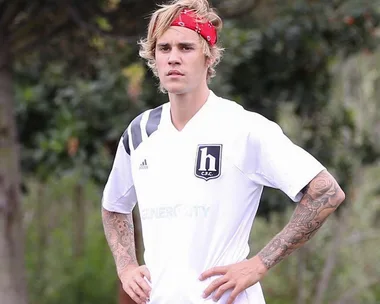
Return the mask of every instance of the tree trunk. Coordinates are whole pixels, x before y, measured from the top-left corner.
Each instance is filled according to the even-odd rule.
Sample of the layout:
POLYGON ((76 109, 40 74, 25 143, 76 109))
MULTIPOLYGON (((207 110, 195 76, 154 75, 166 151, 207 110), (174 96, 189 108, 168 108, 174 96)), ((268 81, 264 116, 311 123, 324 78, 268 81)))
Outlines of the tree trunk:
POLYGON ((324 266, 321 273, 321 277, 318 282, 314 299, 313 304, 320 304, 325 303, 325 299, 328 289, 330 281, 333 277, 333 273, 339 261, 340 246, 341 246, 344 233, 347 227, 347 219, 350 215, 352 211, 352 206, 351 202, 355 202, 357 197, 356 192, 355 186, 361 184, 360 180, 362 173, 360 168, 356 168, 356 173, 352 180, 350 180, 345 201, 345 205, 343 210, 341 210, 341 214, 334 219, 329 219, 334 221, 334 228, 329 252, 327 255, 324 266))
MULTIPOLYGON (((84 188, 82 182, 78 182, 74 187, 73 200, 73 212, 72 216, 73 220, 73 258, 77 261, 83 259, 85 250, 85 211, 84 188)), ((82 288, 77 288, 75 294, 76 303, 83 303, 85 299, 83 298, 85 297, 84 292, 82 288)))
POLYGON ((24 240, 22 224, 20 184, 19 153, 15 119, 15 115, 13 111, 12 70, 9 45, 5 45, 4 40, 0 36, 0 298, 2 304, 27 304, 26 280, 24 258, 24 240))
POLYGON ((73 250, 74 258, 78 259, 82 258, 84 254, 85 242, 85 208, 84 191, 84 187, 80 182, 74 187, 74 192, 73 203, 74 205, 72 218, 74 219, 73 224, 74 224, 73 231, 73 250))
POLYGON ((44 194, 45 196, 44 189, 45 185, 41 183, 38 183, 38 189, 37 198, 38 200, 36 208, 37 229, 38 233, 37 240, 37 270, 32 273, 36 276, 38 284, 37 285, 37 294, 44 294, 46 286, 46 281, 43 276, 38 274, 45 274, 45 269, 46 253, 48 234, 49 228, 46 222, 46 208, 45 199, 44 194))
POLYGON ((333 277, 333 273, 336 267, 338 261, 339 249, 341 243, 342 235, 344 231, 344 225, 342 221, 338 222, 338 219, 334 219, 336 226, 333 233, 330 246, 331 246, 329 250, 322 270, 321 277, 318 283, 314 299, 313 304, 320 304, 324 303, 327 292, 331 278, 333 277))
POLYGON ((298 261, 297 268, 297 280, 298 284, 297 295, 297 304, 302 304, 306 303, 307 295, 307 283, 305 277, 306 269, 307 269, 306 265, 306 261, 308 257, 309 253, 308 250, 307 245, 304 246, 298 249, 298 252, 296 252, 297 260, 298 261))

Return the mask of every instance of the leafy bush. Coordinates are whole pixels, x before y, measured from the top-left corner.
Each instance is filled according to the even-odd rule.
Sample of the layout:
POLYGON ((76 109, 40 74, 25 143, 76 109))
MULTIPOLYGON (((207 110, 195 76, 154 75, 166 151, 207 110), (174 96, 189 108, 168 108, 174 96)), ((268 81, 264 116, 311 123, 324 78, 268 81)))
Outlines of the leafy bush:
POLYGON ((61 304, 71 303, 76 304, 116 303, 117 295, 117 277, 112 256, 104 237, 100 214, 100 205, 101 191, 91 181, 84 181, 79 172, 59 178, 52 178, 43 184, 38 182, 34 179, 28 181, 29 192, 24 198, 25 217, 24 221, 27 233, 26 256, 31 303, 46 304, 61 304))

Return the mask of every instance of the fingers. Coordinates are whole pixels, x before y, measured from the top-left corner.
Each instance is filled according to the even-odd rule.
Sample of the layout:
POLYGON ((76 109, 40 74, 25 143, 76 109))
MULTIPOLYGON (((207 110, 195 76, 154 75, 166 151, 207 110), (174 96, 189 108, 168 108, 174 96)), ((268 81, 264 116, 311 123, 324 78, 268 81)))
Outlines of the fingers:
POLYGON ((139 286, 139 284, 135 281, 136 282, 131 282, 130 286, 131 288, 138 297, 145 301, 147 301, 149 297, 149 294, 145 293, 143 289, 139 286))
POLYGON ((151 282, 151 278, 150 273, 147 267, 146 266, 142 266, 144 267, 141 267, 141 273, 147 278, 149 282, 151 282))
POLYGON ((225 294, 228 290, 232 290, 232 291, 229 298, 228 299, 227 304, 232 304, 241 291, 245 290, 236 284, 236 282, 230 280, 225 276, 224 276, 220 278, 215 280, 208 286, 203 295, 204 299, 205 298, 209 297, 212 293, 214 293, 213 298, 214 301, 219 301, 223 294, 225 294))
POLYGON ((147 296, 139 285, 135 282, 131 282, 128 287, 130 293, 127 292, 134 301, 139 304, 140 303, 144 303, 144 304, 148 301, 149 297, 150 296, 147 296))
POLYGON ((242 290, 237 289, 239 288, 234 288, 230 295, 230 297, 228 299, 226 304, 233 304, 234 301, 241 291, 242 290))
POLYGON ((202 281, 210 277, 217 275, 223 275, 227 272, 228 268, 227 266, 224 266, 220 267, 215 267, 208 270, 202 273, 199 278, 202 281))
POLYGON ((228 279, 224 276, 214 280, 205 290, 203 294, 203 297, 206 298, 210 295, 222 285, 227 282, 228 282, 228 279))
POLYGON ((124 282, 123 287, 126 292, 136 304, 144 304, 148 302, 150 296, 151 288, 149 284, 150 280, 150 273, 146 267, 141 266, 129 273, 126 273, 126 276, 124 276, 122 281, 124 282))
POLYGON ((136 278, 136 282, 137 284, 141 289, 144 293, 147 298, 149 298, 150 292, 151 292, 151 288, 143 277, 139 278, 136 278))
POLYGON ((218 301, 226 291, 227 291, 234 288, 234 283, 230 282, 226 282, 226 283, 220 286, 213 296, 213 300, 216 301, 218 301))
POLYGON ((136 304, 144 304, 147 302, 145 301, 138 296, 130 286, 126 286, 124 289, 125 291, 136 304))

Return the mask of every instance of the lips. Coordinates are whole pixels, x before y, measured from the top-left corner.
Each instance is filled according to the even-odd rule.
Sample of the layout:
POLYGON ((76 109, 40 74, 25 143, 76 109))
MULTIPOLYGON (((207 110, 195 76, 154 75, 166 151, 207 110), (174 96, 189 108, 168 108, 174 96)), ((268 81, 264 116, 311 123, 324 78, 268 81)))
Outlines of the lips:
POLYGON ((167 75, 170 76, 183 76, 184 74, 177 70, 170 70, 167 75))

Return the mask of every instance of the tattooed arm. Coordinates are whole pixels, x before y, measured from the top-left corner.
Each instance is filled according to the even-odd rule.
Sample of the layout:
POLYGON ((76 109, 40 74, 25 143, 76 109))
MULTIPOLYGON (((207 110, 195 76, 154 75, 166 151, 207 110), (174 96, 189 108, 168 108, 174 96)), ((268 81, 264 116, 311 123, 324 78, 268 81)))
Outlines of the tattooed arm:
POLYGON ((107 211, 106 209, 102 208, 102 217, 104 229, 107 241, 114 257, 118 274, 124 290, 137 304, 141 304, 146 303, 149 299, 151 289, 146 280, 150 281, 151 280, 149 271, 145 265, 139 266, 137 261, 135 247, 134 234, 134 230, 132 214, 124 214, 107 211))
POLYGON ((215 301, 218 301, 227 290, 232 290, 232 291, 226 303, 231 304, 242 291, 255 284, 261 280, 265 275, 267 271, 309 240, 323 224, 326 219, 340 204, 344 200, 345 195, 333 177, 326 171, 322 171, 313 179, 303 191, 304 195, 300 202, 297 206, 289 222, 280 233, 275 236, 258 254, 250 259, 231 265, 215 267, 205 271, 201 274, 200 279, 203 280, 219 274, 220 277, 214 280, 204 291, 204 297, 206 298, 212 294, 215 301))
POLYGON ((105 235, 109 246, 113 255, 115 261, 118 274, 122 272, 130 265, 138 265, 135 251, 134 230, 132 214, 124 214, 107 211, 106 209, 102 208, 102 218, 105 235))
POLYGON ((345 195, 334 178, 326 171, 322 171, 307 185, 303 191, 304 195, 300 202, 297 206, 289 222, 280 233, 275 236, 258 254, 268 270, 289 255, 295 250, 305 244, 317 231, 322 225, 330 214, 344 201, 345 195))

